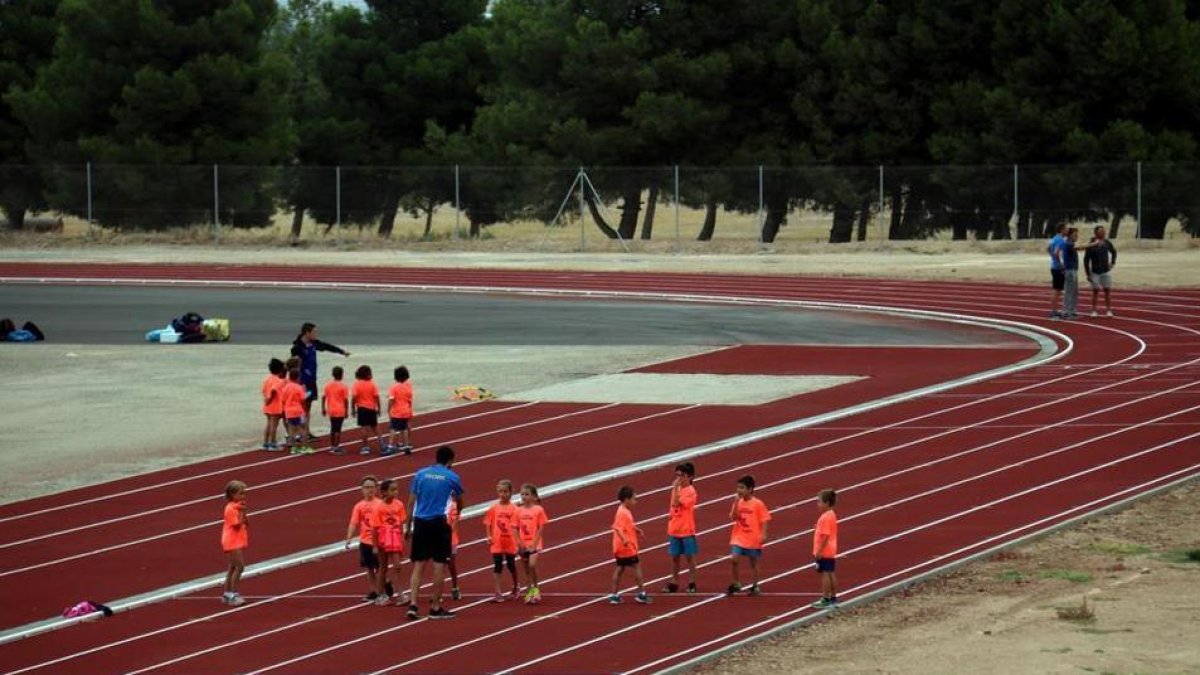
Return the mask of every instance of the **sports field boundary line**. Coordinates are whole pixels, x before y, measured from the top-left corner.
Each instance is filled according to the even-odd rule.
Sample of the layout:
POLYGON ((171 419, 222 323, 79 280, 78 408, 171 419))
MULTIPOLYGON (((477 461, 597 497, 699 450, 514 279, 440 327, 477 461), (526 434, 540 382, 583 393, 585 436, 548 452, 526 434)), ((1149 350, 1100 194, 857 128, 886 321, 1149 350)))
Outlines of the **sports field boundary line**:
MULTIPOLYGON (((868 604, 893 593, 910 588, 1006 550, 1021 546, 1103 515, 1124 509, 1141 500, 1169 491, 1193 481, 1200 480, 1200 472, 1195 472, 1169 482, 1132 495, 1093 510, 1086 512, 927 571, 842 602, 836 608, 823 610, 792 620, 663 669, 654 671, 655 675, 672 675, 685 672, 697 666, 714 660, 726 654, 769 637, 825 619, 833 612, 868 604)), ((1127 492, 1143 487, 1139 485, 1122 490, 1127 492)))
MULTIPOLYGON (((1051 329, 1009 320, 966 316, 936 311, 821 302, 815 304, 829 308, 927 318, 1012 332, 1032 340, 1039 349, 1036 353, 1018 362, 836 410, 666 454, 549 485, 539 491, 548 496, 583 488, 599 483, 740 446, 932 394, 1014 373, 1058 360, 1072 351, 1074 343, 1067 335, 1051 329)), ((127 611, 220 585, 225 579, 223 572, 106 603, 114 613, 127 611)), ((339 554, 343 551, 344 541, 335 542, 247 566, 241 578, 250 578, 339 554)), ((103 614, 97 613, 68 619, 56 617, 19 626, 0 632, 0 645, 97 619, 103 614)), ((483 515, 488 505, 478 505, 464 509, 460 517, 464 519, 483 515)), ((781 300, 768 302, 802 306, 814 303, 781 300)), ((672 301, 674 293, 655 293, 655 299, 672 301)))

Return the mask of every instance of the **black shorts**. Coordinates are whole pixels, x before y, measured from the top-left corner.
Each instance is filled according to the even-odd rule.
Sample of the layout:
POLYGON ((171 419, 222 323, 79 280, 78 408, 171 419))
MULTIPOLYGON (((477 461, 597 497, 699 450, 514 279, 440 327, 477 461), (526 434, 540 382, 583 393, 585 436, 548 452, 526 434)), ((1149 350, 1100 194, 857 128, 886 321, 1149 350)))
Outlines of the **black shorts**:
POLYGON ((1064 270, 1058 270, 1052 269, 1051 274, 1052 286, 1054 290, 1064 290, 1065 286, 1065 274, 1064 270))
POLYGON ((445 517, 439 517, 430 519, 413 518, 411 561, 416 562, 431 560, 438 563, 448 563, 451 556, 452 531, 445 517))
POLYGON ((373 427, 377 426, 378 422, 378 411, 373 409, 358 407, 356 414, 356 419, 359 427, 364 427, 368 426, 373 427))
POLYGON ((392 431, 401 431, 409 429, 409 418, 390 418, 390 427, 392 431))
POLYGON ((628 567, 633 567, 639 564, 639 557, 635 555, 628 557, 616 557, 615 562, 616 566, 621 568, 628 567))
POLYGON ((344 417, 330 417, 330 427, 331 433, 340 433, 345 419, 344 417))
POLYGON ((361 542, 359 543, 360 563, 360 567, 370 570, 377 570, 380 566, 373 546, 361 542))
POLYGON ((815 562, 817 572, 834 572, 835 570, 836 562, 834 558, 817 558, 815 562))
POLYGON ((316 382, 301 382, 301 383, 305 390, 306 396, 306 401, 310 403, 318 398, 318 390, 316 382))
POLYGON ((492 553, 493 565, 493 571, 497 574, 501 573, 503 567, 507 565, 510 569, 514 569, 515 561, 515 555, 507 553, 492 553))

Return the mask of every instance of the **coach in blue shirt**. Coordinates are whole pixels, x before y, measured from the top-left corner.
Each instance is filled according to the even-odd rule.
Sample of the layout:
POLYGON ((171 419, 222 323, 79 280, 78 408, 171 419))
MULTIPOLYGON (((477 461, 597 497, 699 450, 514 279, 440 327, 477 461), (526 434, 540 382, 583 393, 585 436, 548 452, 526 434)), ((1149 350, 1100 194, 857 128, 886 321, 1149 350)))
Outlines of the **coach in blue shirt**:
POLYGON ((432 560, 432 592, 429 619, 453 618, 454 613, 442 606, 442 593, 446 563, 450 561, 452 534, 447 518, 447 509, 451 500, 456 501, 460 514, 463 507, 463 490, 460 478, 451 468, 456 453, 450 446, 441 446, 436 453, 436 463, 416 472, 411 483, 407 507, 409 521, 405 528, 405 537, 411 537, 411 559, 413 563, 410 591, 410 603, 407 614, 408 619, 419 619, 418 594, 424 570, 432 560))

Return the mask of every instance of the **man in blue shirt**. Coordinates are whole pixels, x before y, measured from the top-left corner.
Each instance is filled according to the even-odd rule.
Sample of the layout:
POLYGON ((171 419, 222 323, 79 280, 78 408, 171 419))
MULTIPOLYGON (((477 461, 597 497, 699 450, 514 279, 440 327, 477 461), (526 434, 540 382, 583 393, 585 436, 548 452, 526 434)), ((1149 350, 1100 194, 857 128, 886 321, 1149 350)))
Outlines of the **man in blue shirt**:
POLYGON ((1050 257, 1050 266, 1053 295, 1049 314, 1050 318, 1057 318, 1061 316, 1060 308, 1063 297, 1063 293, 1065 286, 1064 255, 1067 242, 1065 235, 1066 223, 1060 223, 1056 228, 1056 234, 1050 241, 1047 250, 1050 257))
POLYGON ((447 518, 447 510, 451 500, 456 503, 460 513, 463 508, 463 490, 460 478, 451 468, 456 453, 450 446, 440 446, 436 453, 436 463, 416 472, 412 480, 407 506, 408 518, 405 528, 405 537, 411 537, 411 559, 413 563, 410 591, 410 603, 407 614, 408 619, 419 619, 418 594, 424 570, 432 560, 432 592, 429 619, 453 618, 454 612, 442 606, 442 594, 446 563, 450 562, 452 533, 447 518))

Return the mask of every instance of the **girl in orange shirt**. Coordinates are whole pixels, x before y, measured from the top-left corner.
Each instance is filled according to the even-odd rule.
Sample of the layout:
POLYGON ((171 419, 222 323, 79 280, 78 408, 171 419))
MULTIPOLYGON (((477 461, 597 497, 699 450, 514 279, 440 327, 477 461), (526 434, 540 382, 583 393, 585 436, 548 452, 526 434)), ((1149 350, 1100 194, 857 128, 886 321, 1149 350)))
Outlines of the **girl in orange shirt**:
MULTIPOLYGON (((403 501, 399 499, 399 482, 393 479, 386 479, 379 485, 384 498, 375 506, 375 542, 379 554, 378 558, 379 570, 378 575, 376 605, 386 605, 390 600, 386 590, 391 584, 389 573, 394 570, 399 579, 404 549, 403 527, 408 518, 407 510, 403 501)), ((402 603, 402 598, 396 598, 397 604, 402 603)))
POLYGON ((515 599, 519 594, 519 587, 515 562, 515 558, 518 551, 517 534, 518 525, 517 521, 518 509, 511 501, 513 485, 511 480, 503 479, 497 483, 498 501, 492 505, 484 515, 483 524, 493 560, 493 572, 495 595, 492 602, 503 602, 505 598, 501 589, 502 570, 506 566, 511 576, 512 584, 511 596, 515 599))
POLYGON ((460 515, 456 500, 452 496, 447 502, 447 522, 451 529, 451 544, 450 555, 447 564, 447 569, 451 578, 451 597, 455 600, 461 600, 461 594, 458 582, 456 559, 459 540, 458 524, 460 515))
MULTIPOLYGON (((355 381, 351 390, 353 406, 358 426, 362 431, 363 445, 359 454, 364 455, 371 454, 369 441, 372 436, 379 437, 378 418, 380 407, 379 389, 372 379, 373 375, 370 366, 363 365, 355 370, 355 381)), ((379 439, 380 453, 383 448, 383 440, 379 439)))
POLYGON ((538 560, 544 544, 544 526, 549 521, 541 505, 536 486, 527 482, 521 488, 521 504, 518 510, 518 553, 521 559, 528 585, 524 601, 528 604, 538 604, 540 600, 540 591, 538 585, 538 560))
POLYGON ((227 572, 223 588, 222 602, 229 605, 240 606, 247 601, 236 591, 244 568, 244 551, 248 544, 248 522, 245 511, 247 485, 243 482, 235 480, 229 482, 225 488, 226 504, 224 510, 221 544, 228 560, 227 572))
POLYGON ((269 373, 262 383, 262 392, 263 400, 262 411, 266 419, 266 425, 264 431, 262 449, 268 451, 278 451, 277 436, 278 426, 283 414, 282 389, 285 382, 283 377, 286 372, 283 362, 276 358, 271 358, 268 365, 269 373))

